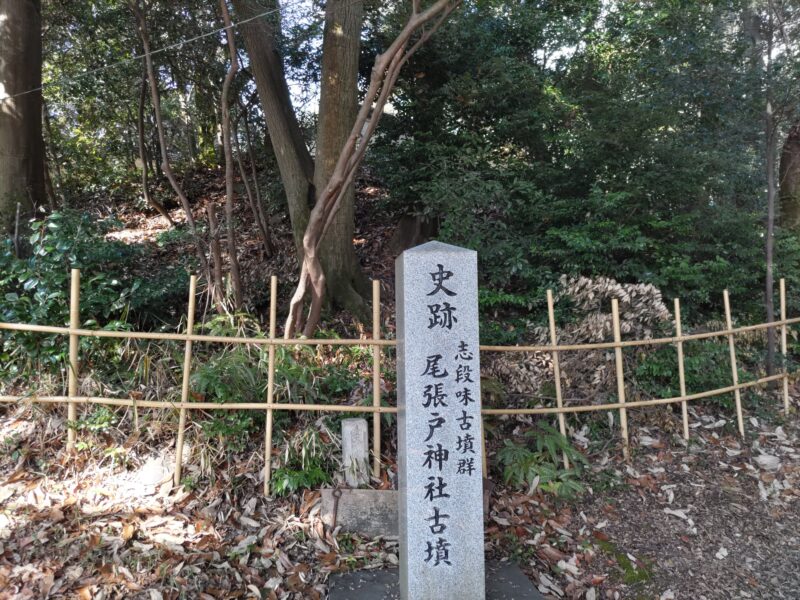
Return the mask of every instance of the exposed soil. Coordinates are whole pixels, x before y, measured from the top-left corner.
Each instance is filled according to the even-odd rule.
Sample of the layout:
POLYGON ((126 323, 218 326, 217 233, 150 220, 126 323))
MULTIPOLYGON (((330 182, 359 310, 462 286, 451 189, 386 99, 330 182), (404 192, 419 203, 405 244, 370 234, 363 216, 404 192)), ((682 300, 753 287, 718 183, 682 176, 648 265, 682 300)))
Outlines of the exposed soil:
MULTIPOLYGON (((267 215, 270 234, 277 251, 271 256, 267 256, 240 181, 237 178, 237 199, 234 212, 238 252, 245 302, 250 312, 267 319, 270 275, 278 275, 281 312, 286 308, 299 275, 290 223, 285 209, 279 209, 276 199, 269 200, 267 209, 274 212, 267 215)), ((382 281, 384 289, 383 303, 394 303, 389 297, 394 285, 394 257, 389 242, 397 224, 380 207, 386 191, 371 181, 367 174, 363 174, 356 182, 356 230, 354 234, 354 246, 365 276, 382 281)), ((159 245, 158 240, 172 229, 165 219, 152 210, 120 204, 114 216, 122 222, 123 227, 108 234, 107 238, 147 247, 147 257, 134 267, 135 272, 146 277, 171 265, 185 264, 194 257, 194 249, 188 236, 183 236, 182 241, 159 245)), ((194 218, 200 227, 208 220, 205 213, 208 206, 215 205, 220 215, 225 202, 224 178, 220 169, 199 169, 186 175, 186 191, 192 205, 194 218)), ((347 334, 356 326, 348 316, 339 314, 334 319, 327 315, 323 327, 347 334)), ((185 214, 174 202, 169 202, 170 191, 164 183, 159 195, 167 199, 170 216, 179 228, 185 228, 185 214)), ((222 227, 219 234, 224 264, 223 273, 227 273, 227 250, 226 229, 222 227)))

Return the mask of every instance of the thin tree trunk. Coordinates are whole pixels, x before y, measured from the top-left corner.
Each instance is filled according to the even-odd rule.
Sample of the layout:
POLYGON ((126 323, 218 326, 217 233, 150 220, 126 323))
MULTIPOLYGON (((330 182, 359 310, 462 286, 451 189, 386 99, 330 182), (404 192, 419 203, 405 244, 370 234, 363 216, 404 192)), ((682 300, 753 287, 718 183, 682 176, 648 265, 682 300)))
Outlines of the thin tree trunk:
MULTIPOLYGON (((258 174, 257 165, 249 122, 249 116, 246 107, 241 103, 241 108, 243 112, 243 116, 245 135, 247 146, 248 157, 250 164, 256 199, 258 203, 258 206, 263 208, 260 187, 258 180, 258 174)), ((264 218, 264 222, 266 223, 266 218, 264 218)), ((264 214, 262 210, 262 215, 264 214)))
MULTIPOLYGON (((237 134, 234 134, 233 140, 235 145, 236 157, 239 173, 244 186, 253 217, 259 230, 260 235, 263 243, 266 257, 271 257, 274 253, 274 248, 268 228, 265 215, 261 204, 260 195, 254 196, 242 159, 242 154, 237 134)), ((253 164, 253 174, 254 186, 258 191, 257 173, 253 164)), ((238 121, 233 130, 238 131, 238 121)), ((246 121, 246 114, 244 118, 246 121)))
POLYGON ((128 4, 136 19, 144 51, 146 69, 150 85, 151 101, 158 134, 158 142, 160 147, 162 160, 161 168, 176 194, 184 210, 188 226, 194 240, 198 259, 202 270, 208 277, 209 271, 209 265, 197 229, 189 201, 173 172, 169 160, 166 139, 161 114, 160 95, 158 89, 158 84, 151 56, 149 38, 145 15, 139 5, 139 0, 129 0, 128 4))
POLYGON ((44 179, 45 194, 50 212, 53 212, 57 210, 58 200, 50 174, 49 166, 49 162, 47 158, 47 154, 45 151, 44 160, 44 167, 43 171, 44 179))
POLYGON ((0 102, 0 233, 13 233, 18 203, 21 211, 21 218, 24 223, 37 207, 45 202, 44 173, 44 148, 42 132, 42 106, 41 81, 42 58, 41 23, 41 0, 3 0, 0 18, 0 85, 4 97, 0 102))
MULTIPOLYGON (((767 184, 767 226, 765 255, 766 253, 766 269, 765 302, 767 322, 772 322, 774 318, 774 275, 773 271, 774 255, 774 236, 776 185, 776 172, 777 132, 774 113, 772 82, 772 56, 774 32, 772 7, 770 5, 766 35, 767 46, 765 76, 766 90, 765 125, 766 157, 765 163, 767 184)), ((775 348, 775 332, 774 328, 767 328, 767 347, 766 370, 768 377, 774 373, 775 348)))
POLYGON ((238 251, 233 220, 234 216, 234 164, 231 143, 232 136, 229 103, 230 89, 239 67, 233 30, 226 0, 220 0, 220 6, 224 23, 226 27, 226 34, 231 63, 223 83, 221 102, 222 139, 225 162, 226 200, 225 206, 227 239, 231 278, 236 311, 241 310, 243 305, 243 294, 237 252, 238 251))
POLYGON ((63 179, 57 151, 53 134, 51 122, 47 105, 43 98, 42 103, 43 127, 44 157, 45 161, 44 172, 46 180, 44 185, 49 186, 48 197, 52 196, 51 201, 51 209, 56 210, 59 205, 65 205, 65 200, 61 191, 63 188, 63 179), (55 175, 55 183, 50 173, 51 166, 55 175))
POLYGON ((221 314, 225 314, 224 297, 224 287, 222 271, 222 257, 221 246, 219 240, 219 232, 220 228, 216 215, 216 205, 211 201, 206 207, 207 218, 209 226, 209 242, 212 266, 212 276, 209 282, 211 287, 210 294, 217 312, 221 314))
MULTIPOLYGON (((302 240, 309 218, 310 208, 314 201, 313 184, 314 165, 292 106, 283 63, 276 49, 276 31, 279 27, 270 22, 270 17, 256 19, 240 26, 256 83, 258 93, 286 195, 292 229, 299 260, 302 260, 303 246, 302 240)), ((277 0, 270 0, 260 3, 255 0, 232 0, 233 6, 240 20, 252 18, 270 8, 277 8, 277 0)))
POLYGON ((148 167, 149 157, 148 159, 145 138, 145 124, 144 119, 148 82, 146 70, 144 70, 140 87, 140 91, 138 107, 137 120, 138 145, 139 159, 141 164, 142 192, 145 201, 168 221, 171 226, 175 225, 169 214, 164 207, 150 194, 149 185, 148 167))

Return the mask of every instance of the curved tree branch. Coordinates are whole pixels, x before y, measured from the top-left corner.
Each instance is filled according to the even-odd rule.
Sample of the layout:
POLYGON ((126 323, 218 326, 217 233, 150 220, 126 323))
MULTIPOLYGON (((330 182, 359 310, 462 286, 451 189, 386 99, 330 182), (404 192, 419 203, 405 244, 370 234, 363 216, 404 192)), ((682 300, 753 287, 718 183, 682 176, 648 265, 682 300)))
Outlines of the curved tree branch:
POLYGON ((376 129, 403 66, 410 58, 433 34, 460 4, 462 0, 439 0, 423 11, 419 13, 419 2, 413 0, 411 13, 404 27, 386 51, 376 57, 368 89, 350 133, 328 182, 320 194, 310 216, 303 238, 304 253, 299 282, 291 301, 289 314, 286 321, 284 335, 289 338, 302 328, 303 335, 311 336, 318 323, 325 291, 325 277, 318 253, 320 244, 341 205, 345 193, 354 180, 370 140, 376 129), (302 313, 305 297, 310 294, 311 304, 304 323, 302 313))

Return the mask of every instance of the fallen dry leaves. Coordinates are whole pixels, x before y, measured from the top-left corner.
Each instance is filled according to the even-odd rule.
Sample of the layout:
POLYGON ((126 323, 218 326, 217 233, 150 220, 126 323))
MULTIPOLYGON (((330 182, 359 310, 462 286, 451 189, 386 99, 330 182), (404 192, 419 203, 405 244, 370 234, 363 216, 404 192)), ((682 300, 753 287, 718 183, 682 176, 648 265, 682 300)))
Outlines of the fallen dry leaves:
MULTIPOLYGON (((0 416, 0 435, 7 426, 16 433, 0 466, 0 598, 159 599, 196 598, 325 599, 327 576, 338 571, 398 565, 397 538, 366 539, 329 532, 320 519, 320 493, 309 491, 287 500, 265 501, 251 455, 225 463, 203 489, 175 489, 151 468, 170 459, 168 444, 156 448, 143 442, 128 444, 130 463, 125 465, 93 460, 91 454, 65 459, 57 438, 52 448, 36 447, 35 428, 20 425, 31 413, 0 416), (147 486, 136 477, 147 464, 147 486)), ((794 424, 747 423, 756 434, 741 442, 726 426, 726 417, 692 413, 693 442, 688 446, 653 429, 632 427, 639 442, 630 465, 618 460, 613 446, 592 457, 591 492, 575 502, 558 501, 535 490, 528 494, 497 485, 486 527, 487 556, 519 562, 543 594, 551 598, 600 599, 638 597, 681 598, 720 571, 750 563, 753 567, 727 586, 714 582, 725 594, 734 589, 758 597, 765 584, 758 569, 780 560, 780 543, 774 539, 775 551, 724 527, 758 517, 758 527, 779 536, 778 526, 796 514, 800 487, 800 444, 794 424), (713 505, 714 494, 723 494, 726 501, 713 505), (717 571, 702 571, 708 563, 717 571)), ((392 481, 386 476, 376 486, 388 488, 392 481)))

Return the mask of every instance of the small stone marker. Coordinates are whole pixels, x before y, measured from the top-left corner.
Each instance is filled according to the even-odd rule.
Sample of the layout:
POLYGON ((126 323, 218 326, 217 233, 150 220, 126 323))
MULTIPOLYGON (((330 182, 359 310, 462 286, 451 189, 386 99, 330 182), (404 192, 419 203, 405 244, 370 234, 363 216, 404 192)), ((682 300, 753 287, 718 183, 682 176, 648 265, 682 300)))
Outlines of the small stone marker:
POLYGON ((463 600, 485 600, 482 447, 476 252, 437 242, 430 242, 404 252, 396 261, 399 498, 400 586, 402 600, 437 600, 448 598, 463 600))
POLYGON ((342 441, 343 463, 345 478, 347 485, 352 488, 356 488, 369 482, 368 465, 368 427, 366 419, 360 418, 351 418, 342 420, 342 441))

